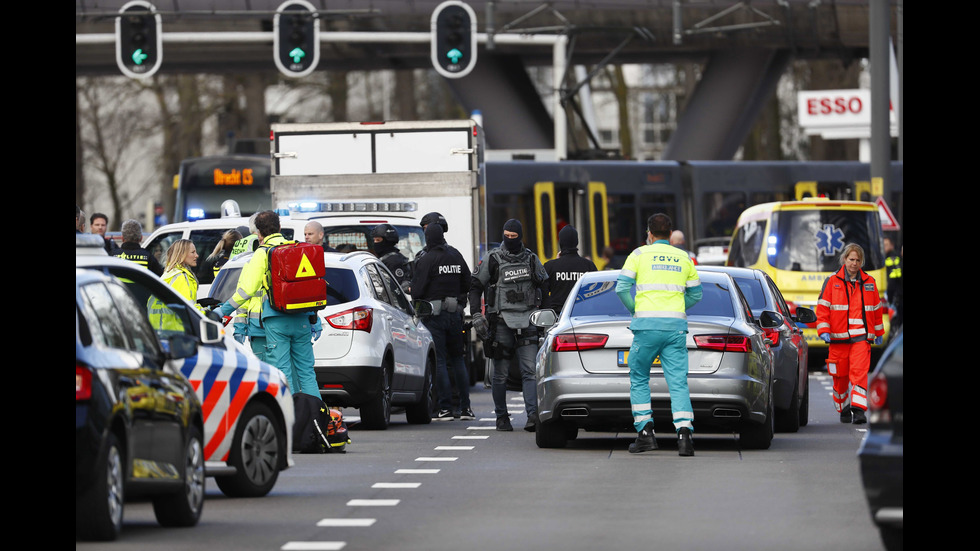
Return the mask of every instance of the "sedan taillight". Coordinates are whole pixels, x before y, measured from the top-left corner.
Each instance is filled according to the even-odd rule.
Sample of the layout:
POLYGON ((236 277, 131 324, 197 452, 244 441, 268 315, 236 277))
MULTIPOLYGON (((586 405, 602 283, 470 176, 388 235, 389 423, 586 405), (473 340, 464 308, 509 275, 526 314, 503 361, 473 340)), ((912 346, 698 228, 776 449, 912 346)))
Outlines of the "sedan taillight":
POLYGON ((780 342, 780 328, 762 328, 764 338, 770 341, 772 347, 779 346, 780 342))
POLYGON ((91 382, 92 374, 90 370, 86 367, 76 364, 76 401, 87 400, 91 398, 91 382))
POLYGON ((369 307, 358 307, 356 308, 333 314, 324 318, 329 325, 337 329, 358 330, 369 332, 371 331, 373 320, 373 309, 369 307))
POLYGON ((603 348, 608 340, 608 335, 598 334, 561 334, 556 336, 552 343, 552 351, 556 352, 571 351, 580 351, 603 348))
POLYGON ((694 337, 694 342, 699 349, 706 349, 727 352, 742 352, 747 353, 752 351, 751 342, 748 337, 740 335, 699 335, 694 337))
POLYGON ((869 421, 873 423, 885 423, 890 422, 891 415, 888 406, 888 387, 886 378, 881 372, 870 381, 868 392, 868 407, 870 416, 869 421))

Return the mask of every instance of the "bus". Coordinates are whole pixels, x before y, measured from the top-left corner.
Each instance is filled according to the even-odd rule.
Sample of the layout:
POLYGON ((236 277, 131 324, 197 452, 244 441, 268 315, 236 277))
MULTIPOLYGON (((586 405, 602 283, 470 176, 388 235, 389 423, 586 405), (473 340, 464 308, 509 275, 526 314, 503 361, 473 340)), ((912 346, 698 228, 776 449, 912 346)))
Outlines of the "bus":
POLYGON ((271 161, 269 155, 231 154, 190 158, 183 160, 175 180, 176 199, 174 213, 174 222, 179 222, 222 217, 221 206, 225 200, 235 200, 240 207, 242 216, 248 216, 255 212, 272 208, 270 186, 271 161))

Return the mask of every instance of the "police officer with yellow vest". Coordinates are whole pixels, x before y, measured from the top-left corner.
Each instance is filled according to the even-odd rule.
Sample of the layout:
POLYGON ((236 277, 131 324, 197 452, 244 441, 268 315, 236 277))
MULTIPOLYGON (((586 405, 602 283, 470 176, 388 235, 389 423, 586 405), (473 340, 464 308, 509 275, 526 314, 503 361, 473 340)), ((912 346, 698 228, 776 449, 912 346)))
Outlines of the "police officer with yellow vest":
POLYGON ((688 385, 688 359, 686 343, 687 325, 686 310, 702 299, 702 289, 698 274, 688 254, 668 243, 672 228, 671 218, 659 212, 648 219, 648 237, 655 241, 651 244, 637 248, 628 257, 617 280, 616 293, 633 316, 630 328, 635 335, 627 358, 630 374, 630 399, 634 425, 638 433, 636 441, 630 445, 629 453, 638 453, 656 449, 649 382, 652 363, 659 355, 670 395, 673 420, 678 437, 678 448, 680 456, 693 456, 693 412, 688 385), (631 288, 636 285, 636 300, 631 296, 631 288))
POLYGON ((886 296, 888 301, 895 310, 895 314, 891 319, 891 327, 893 331, 901 327, 903 320, 904 301, 902 265, 902 258, 889 237, 884 239, 885 264, 887 276, 887 285, 886 296))
POLYGON ((142 238, 142 225, 136 220, 130 219, 123 222, 121 229, 123 242, 120 248, 116 249, 112 252, 112 256, 129 260, 146 268, 158 276, 162 276, 164 272, 164 268, 152 253, 140 246, 140 242, 142 238))

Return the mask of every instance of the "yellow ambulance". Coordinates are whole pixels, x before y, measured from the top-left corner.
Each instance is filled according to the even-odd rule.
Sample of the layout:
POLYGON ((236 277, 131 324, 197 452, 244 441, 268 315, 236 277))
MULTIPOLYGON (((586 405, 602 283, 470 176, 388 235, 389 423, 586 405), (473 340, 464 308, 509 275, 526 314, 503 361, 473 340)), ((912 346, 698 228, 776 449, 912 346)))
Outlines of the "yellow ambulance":
MULTIPOLYGON (((729 250, 727 265, 760 269, 768 273, 787 300, 797 305, 814 309, 824 281, 840 268, 839 256, 845 245, 852 242, 860 245, 865 251, 864 271, 875 278, 883 302, 887 282, 883 246, 883 234, 877 206, 870 202, 830 200, 823 198, 808 198, 803 200, 759 204, 748 208, 739 217, 729 250)), ((810 348, 827 348, 826 343, 818 337, 815 323, 802 329, 810 348)), ((884 316, 886 336, 889 328, 888 315, 884 316)))

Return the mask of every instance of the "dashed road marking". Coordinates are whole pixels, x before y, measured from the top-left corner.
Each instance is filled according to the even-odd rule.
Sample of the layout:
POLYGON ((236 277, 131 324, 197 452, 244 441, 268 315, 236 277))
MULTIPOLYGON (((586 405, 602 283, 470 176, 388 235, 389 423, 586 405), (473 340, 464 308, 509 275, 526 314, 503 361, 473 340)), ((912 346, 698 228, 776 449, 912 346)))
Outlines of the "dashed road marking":
POLYGON ((401 501, 398 499, 353 499, 347 502, 347 506, 365 506, 369 507, 374 506, 396 506, 401 501))
POLYGON ((368 527, 373 525, 377 520, 373 518, 328 518, 320 520, 316 525, 320 527, 368 527))
POLYGON ((484 440, 490 437, 487 435, 468 435, 464 436, 460 435, 458 436, 453 436, 452 439, 459 440, 484 440))
POLYGON ((319 542, 288 542, 280 548, 285 551, 337 551, 341 550, 346 546, 346 542, 328 541, 323 541, 319 542))
POLYGON ((420 462, 440 462, 455 461, 459 458, 455 457, 420 457, 415 459, 415 461, 420 462))
POLYGON ((417 488, 422 484, 417 482, 379 482, 372 485, 372 488, 417 488))
POLYGON ((439 451, 443 451, 450 450, 448 451, 461 450, 470 450, 474 449, 474 446, 438 446, 433 449, 439 451))
POLYGON ((441 469, 397 469, 394 474, 437 474, 441 469))

